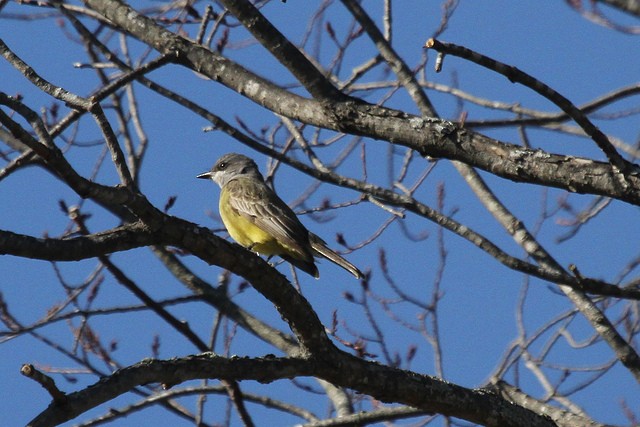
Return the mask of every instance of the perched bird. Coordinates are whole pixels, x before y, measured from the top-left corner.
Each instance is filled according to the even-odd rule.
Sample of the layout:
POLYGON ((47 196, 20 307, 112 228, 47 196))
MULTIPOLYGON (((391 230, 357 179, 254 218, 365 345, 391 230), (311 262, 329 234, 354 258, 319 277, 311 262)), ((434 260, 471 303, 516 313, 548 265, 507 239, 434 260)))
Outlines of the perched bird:
POLYGON ((221 189, 219 208, 221 218, 232 238, 241 245, 257 253, 269 256, 278 255, 296 267, 317 278, 319 273, 314 261, 314 256, 326 258, 348 271, 357 278, 362 278, 363 274, 359 269, 328 247, 323 240, 305 228, 291 208, 266 184, 255 162, 246 156, 235 153, 230 153, 220 157, 211 170, 196 176, 202 179, 210 179, 219 185, 221 189))

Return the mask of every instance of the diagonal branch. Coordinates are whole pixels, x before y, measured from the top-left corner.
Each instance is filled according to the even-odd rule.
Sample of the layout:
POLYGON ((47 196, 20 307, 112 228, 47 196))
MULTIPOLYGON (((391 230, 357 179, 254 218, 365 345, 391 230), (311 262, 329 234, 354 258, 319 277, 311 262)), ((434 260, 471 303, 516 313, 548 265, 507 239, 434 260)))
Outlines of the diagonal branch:
POLYGON ((123 184, 129 187, 133 186, 133 181, 122 152, 118 144, 117 138, 106 118, 103 111, 98 102, 91 99, 85 99, 49 82, 40 76, 36 71, 10 50, 8 46, 0 39, 0 54, 3 56, 30 81, 37 87, 55 98, 66 103, 74 108, 90 112, 103 132, 106 142, 112 154, 112 158, 123 184))
POLYGON ((6 105, 25 118, 31 125, 38 139, 35 138, 20 125, 0 109, 0 124, 4 125, 10 132, 12 136, 27 146, 41 158, 48 170, 63 181, 82 198, 91 198, 100 204, 108 206, 119 206, 123 204, 136 205, 144 212, 143 206, 149 206, 144 197, 125 188, 104 186, 90 181, 78 174, 68 162, 59 148, 54 144, 52 136, 36 112, 32 110, 17 100, 5 94, 0 91, 0 105, 6 105))
MULTIPOLYGON (((467 165, 455 163, 456 167, 487 209, 523 249, 544 268, 567 276, 567 272, 562 267, 544 248, 527 229, 501 202, 488 187, 476 171, 467 165)), ((569 286, 564 281, 557 282, 561 291, 569 298, 596 331, 614 352, 616 356, 640 384, 640 357, 632 345, 625 340, 605 314, 586 294, 580 286, 569 286)))
POLYGON ((425 116, 437 116, 434 107, 425 93, 416 80, 415 75, 395 51, 388 40, 384 36, 363 8, 360 3, 354 0, 341 0, 345 6, 363 27, 376 46, 381 55, 389 65, 414 101, 420 110, 421 114, 425 116))
POLYGON ((157 257, 176 278, 195 294, 200 296, 207 303, 242 327, 249 333, 290 355, 299 354, 299 347, 294 337, 279 330, 265 323, 250 313, 243 309, 232 300, 221 287, 215 287, 201 279, 191 271, 170 251, 163 247, 155 246, 151 249, 157 257))
POLYGON ((571 426, 594 427, 605 427, 605 425, 598 423, 583 416, 575 414, 549 404, 548 402, 537 399, 523 392, 517 388, 503 381, 499 380, 488 385, 486 389, 498 394, 511 401, 512 401, 537 413, 545 413, 560 426, 573 427, 571 426))
POLYGON ((222 0, 221 2, 230 13, 234 15, 273 56, 291 72, 313 97, 319 100, 338 100, 348 98, 338 90, 332 84, 304 55, 299 49, 295 46, 263 16, 257 8, 248 0, 222 0))
POLYGON ((598 146, 617 169, 625 175, 638 172, 638 167, 624 159, 616 150, 603 132, 589 120, 587 116, 568 99, 547 85, 513 66, 505 64, 464 47, 449 43, 441 42, 435 39, 429 39, 424 47, 433 49, 443 54, 449 54, 463 58, 504 75, 512 82, 521 84, 531 89, 551 101, 575 121, 598 146))

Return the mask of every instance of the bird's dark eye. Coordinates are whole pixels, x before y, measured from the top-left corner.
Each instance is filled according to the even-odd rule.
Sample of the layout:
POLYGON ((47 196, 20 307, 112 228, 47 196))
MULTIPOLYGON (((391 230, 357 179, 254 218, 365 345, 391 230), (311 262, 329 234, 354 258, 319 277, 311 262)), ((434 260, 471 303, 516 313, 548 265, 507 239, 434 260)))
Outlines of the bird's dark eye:
POLYGON ((219 170, 223 170, 226 169, 227 165, 227 163, 223 162, 222 162, 218 164, 218 168, 219 170))

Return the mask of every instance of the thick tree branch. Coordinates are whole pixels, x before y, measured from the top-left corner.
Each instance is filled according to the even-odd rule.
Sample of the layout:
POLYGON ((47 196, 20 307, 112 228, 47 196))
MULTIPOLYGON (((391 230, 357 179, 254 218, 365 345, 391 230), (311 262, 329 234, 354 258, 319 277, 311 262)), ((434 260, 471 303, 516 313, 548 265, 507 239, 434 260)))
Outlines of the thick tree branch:
POLYGON ((148 227, 141 223, 133 223, 98 233, 65 239, 47 238, 39 238, 18 234, 8 231, 0 230, 0 255, 10 255, 28 258, 55 261, 77 261, 96 257, 107 254, 159 243, 161 237, 151 231, 148 227))
POLYGON ((267 358, 258 359, 240 358, 227 359, 210 353, 165 361, 149 359, 132 366, 119 370, 90 387, 74 393, 67 394, 64 404, 53 403, 29 423, 28 427, 39 427, 59 425, 99 405, 130 391, 135 387, 151 383, 174 385, 190 380, 206 378, 215 379, 244 380, 251 379, 266 383, 285 378, 292 378, 299 375, 309 375, 312 366, 303 359, 289 359, 267 358))
POLYGON ((176 61, 219 82, 274 112, 308 124, 332 130, 384 140, 413 149, 422 155, 457 160, 510 180, 561 188, 571 192, 597 194, 622 200, 632 204, 640 205, 640 177, 629 175, 624 186, 620 184, 617 171, 609 164, 587 159, 548 153, 540 150, 533 150, 517 145, 504 143, 464 129, 457 128, 447 121, 435 119, 425 119, 387 108, 379 107, 354 99, 348 101, 327 104, 304 98, 287 91, 248 71, 237 64, 203 47, 174 34, 115 0, 85 0, 88 5, 112 21, 115 26, 121 28, 164 54, 173 55, 176 61))
POLYGON ((381 401, 400 402, 429 413, 440 413, 488 426, 505 427, 511 426, 548 427, 556 426, 551 420, 518 406, 482 389, 474 390, 454 385, 438 379, 366 361, 337 350, 310 359, 300 358, 225 358, 210 353, 169 360, 147 360, 115 372, 87 389, 67 394, 65 405, 52 404, 27 425, 31 427, 53 426, 69 420, 140 385, 154 383, 173 385, 195 379, 255 380, 264 384, 280 379, 308 376, 315 376, 375 397, 381 401))

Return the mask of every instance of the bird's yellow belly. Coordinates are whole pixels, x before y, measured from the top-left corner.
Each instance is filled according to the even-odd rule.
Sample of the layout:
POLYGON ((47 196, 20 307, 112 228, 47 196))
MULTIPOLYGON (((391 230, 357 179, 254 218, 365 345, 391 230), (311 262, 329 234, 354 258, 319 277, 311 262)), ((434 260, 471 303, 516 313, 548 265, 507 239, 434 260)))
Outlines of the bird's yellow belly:
POLYGON ((279 255, 287 252, 277 240, 247 219, 238 214, 221 198, 219 207, 220 215, 225 226, 230 235, 237 243, 258 253, 264 255, 279 255))

